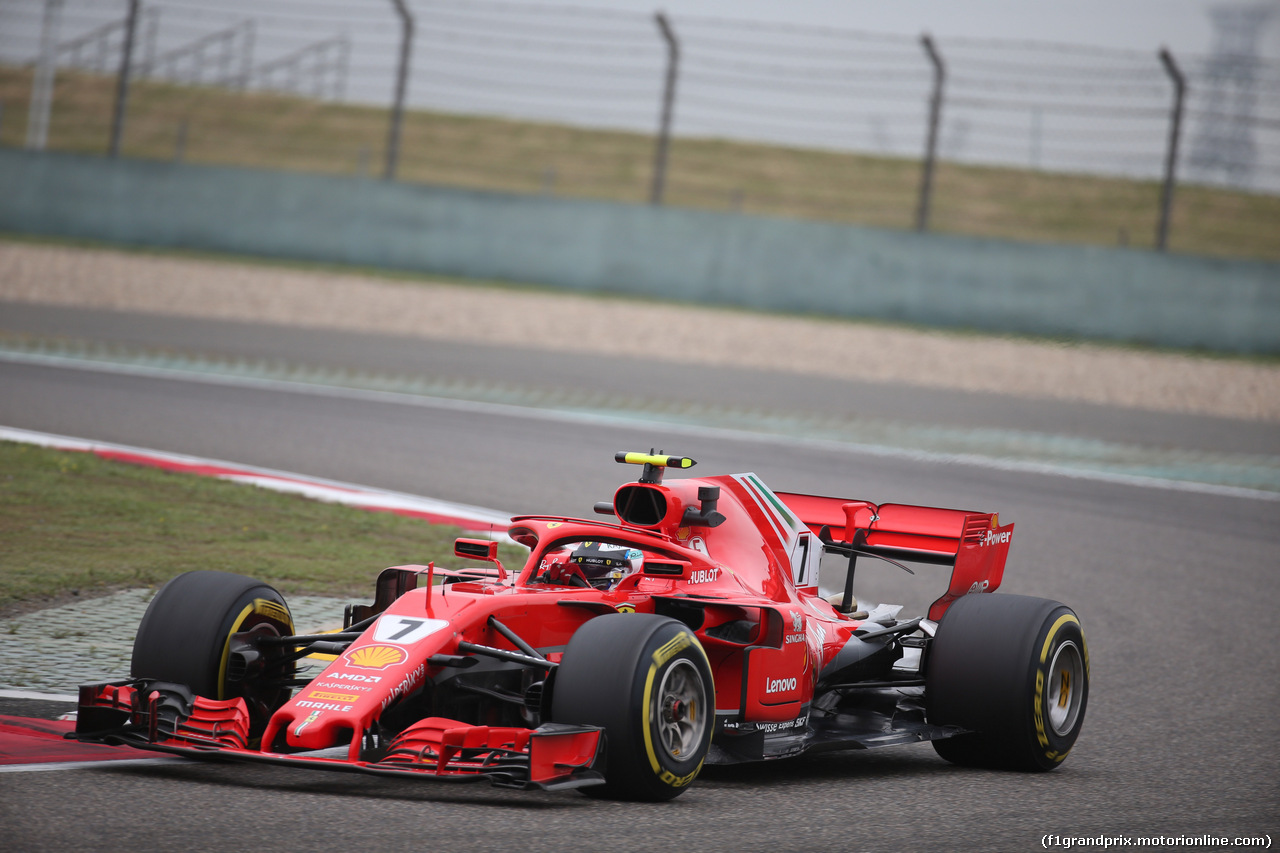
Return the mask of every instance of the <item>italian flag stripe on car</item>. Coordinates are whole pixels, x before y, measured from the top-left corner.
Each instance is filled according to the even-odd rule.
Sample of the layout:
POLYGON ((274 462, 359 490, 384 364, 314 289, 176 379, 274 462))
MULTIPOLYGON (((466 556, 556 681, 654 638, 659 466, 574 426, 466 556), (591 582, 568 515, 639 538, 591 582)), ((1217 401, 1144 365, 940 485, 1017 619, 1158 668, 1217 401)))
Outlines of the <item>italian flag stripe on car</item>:
POLYGON ((789 546, 793 541, 799 529, 799 523, 790 511, 772 491, 760 481, 756 475, 750 473, 734 477, 745 486, 748 493, 762 509, 782 541, 789 546))

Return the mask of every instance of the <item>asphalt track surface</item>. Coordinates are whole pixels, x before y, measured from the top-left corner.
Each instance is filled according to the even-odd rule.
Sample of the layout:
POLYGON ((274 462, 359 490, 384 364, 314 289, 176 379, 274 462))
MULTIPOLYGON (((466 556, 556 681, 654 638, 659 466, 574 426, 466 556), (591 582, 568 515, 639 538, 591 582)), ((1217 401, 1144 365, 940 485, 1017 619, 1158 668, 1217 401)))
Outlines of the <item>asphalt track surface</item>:
MULTIPOLYGON (((420 784, 279 768, 179 763, 0 774, 0 844, 11 850, 241 849, 267 846, 282 850, 732 850, 736 851, 1025 850, 1041 847, 1043 836, 1276 836, 1280 826, 1277 715, 1280 683, 1280 634, 1276 618, 1280 541, 1280 503, 882 455, 794 441, 562 418, 549 413, 255 388, 0 362, 0 424, 242 462, 501 509, 583 515, 634 473, 610 462, 615 450, 657 447, 697 458, 699 473, 753 470, 776 489, 997 511, 1018 526, 1003 590, 1060 599, 1078 610, 1089 644, 1093 685, 1083 735, 1066 763, 1054 773, 1031 775, 962 770, 946 764, 926 745, 707 770, 684 796, 662 806, 597 802, 576 794, 511 793, 486 787, 420 784)), ((1275 453, 1275 426, 849 383, 719 369, 466 347, 356 335, 49 309, 23 311, 0 304, 0 330, 114 336, 144 343, 329 361, 369 369, 399 368, 619 390, 638 396, 690 395, 729 401, 765 398, 816 411, 868 410, 950 426, 1041 428, 1134 443, 1275 453)), ((860 578, 860 595, 918 606, 936 595, 946 578, 927 567, 908 585, 889 569, 860 578)), ((53 715, 58 704, 0 699, 0 714, 53 715)))

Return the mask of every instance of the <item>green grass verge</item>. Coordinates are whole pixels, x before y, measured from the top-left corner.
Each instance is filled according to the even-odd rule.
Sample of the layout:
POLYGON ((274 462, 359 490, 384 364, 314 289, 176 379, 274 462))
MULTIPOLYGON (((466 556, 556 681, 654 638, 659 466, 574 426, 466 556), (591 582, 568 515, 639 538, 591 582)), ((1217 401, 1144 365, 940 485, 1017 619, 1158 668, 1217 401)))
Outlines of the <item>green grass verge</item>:
MULTIPOLYGON (((382 175, 388 123, 388 110, 281 95, 134 80, 121 150, 127 157, 294 170, 375 177, 382 175)), ((397 180, 503 191, 645 203, 650 191, 654 140, 650 134, 588 129, 563 125, 411 110, 404 117, 397 180)), ((905 229, 913 228, 921 174, 919 159, 866 155, 707 138, 680 138, 672 141, 664 200, 667 205, 905 229)), ((1161 195, 1159 182, 943 162, 937 166, 930 228, 934 231, 1023 241, 1153 247, 1161 195)), ((1174 195, 1169 249, 1182 253, 1280 260, 1280 197, 1183 184, 1174 195)), ((106 154, 111 131, 116 81, 113 76, 59 71, 48 140, 51 150, 106 154)), ((0 145, 20 147, 25 138, 32 70, 0 66, 0 100, 4 105, 0 145)))
MULTIPOLYGON (((107 592, 114 589, 155 586, 180 573, 201 568, 244 574, 272 584, 287 596, 302 594, 350 596, 357 602, 371 602, 377 573, 387 566, 436 562, 437 566, 457 568, 465 562, 452 555, 459 529, 383 512, 372 512, 209 478, 105 460, 88 453, 59 451, 13 442, 0 442, 0 612, 25 610, 45 600, 107 592)), ((526 550, 503 544, 501 557, 509 568, 521 568, 526 550)))

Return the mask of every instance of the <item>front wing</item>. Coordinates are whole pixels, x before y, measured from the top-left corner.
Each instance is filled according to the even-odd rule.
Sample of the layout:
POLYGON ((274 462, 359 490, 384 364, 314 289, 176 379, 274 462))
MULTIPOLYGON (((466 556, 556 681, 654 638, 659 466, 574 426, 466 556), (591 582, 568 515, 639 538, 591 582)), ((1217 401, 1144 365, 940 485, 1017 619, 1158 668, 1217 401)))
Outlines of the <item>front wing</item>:
POLYGON ((251 745, 249 711, 243 699, 214 700, 194 695, 182 685, 142 679, 84 685, 80 688, 76 728, 68 737, 84 742, 120 745, 195 758, 258 762, 379 775, 458 782, 487 780, 496 786, 523 789, 561 790, 604 783, 604 776, 592 768, 604 743, 599 727, 546 723, 536 729, 480 726, 433 716, 412 724, 384 746, 371 744, 372 750, 362 750, 363 738, 356 738, 350 747, 299 753, 274 753, 251 745))

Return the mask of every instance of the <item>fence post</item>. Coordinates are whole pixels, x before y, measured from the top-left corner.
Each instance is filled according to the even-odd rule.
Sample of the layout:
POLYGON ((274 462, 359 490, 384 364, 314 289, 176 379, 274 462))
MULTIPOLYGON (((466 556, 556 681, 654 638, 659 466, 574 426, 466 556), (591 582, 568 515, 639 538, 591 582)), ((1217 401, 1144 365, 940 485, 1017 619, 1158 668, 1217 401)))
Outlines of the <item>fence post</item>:
POLYGON ((403 0, 393 0, 402 23, 402 36, 394 104, 388 138, 384 178, 388 180, 394 180, 397 168, 404 104, 414 27, 414 20, 403 0))
POLYGON ((335 102, 341 102, 345 101, 350 62, 351 44, 349 37, 343 34, 340 44, 340 56, 338 69, 335 73, 337 78, 335 85, 334 98, 335 102))
POLYGON ((921 232, 927 231, 931 200, 933 177, 945 77, 945 65, 931 37, 924 33, 921 37, 921 42, 933 67, 933 88, 931 94, 925 156, 916 220, 916 229, 921 232))
POLYGON ((114 110, 109 153, 112 158, 118 157, 120 149, 127 105, 129 82, 138 15, 139 0, 129 0, 129 7, 125 30, 121 63, 117 81, 116 100, 114 110))
POLYGON ((1170 124, 1164 179, 1161 196, 1161 206, 1156 238, 1156 249, 1162 252, 1167 250, 1168 233, 1174 192, 1176 181, 1176 169, 1184 100, 1186 89, 1186 81, 1169 50, 1162 47, 1159 53, 1159 57, 1174 85, 1174 101, 1170 124))
POLYGON ((136 75, 140 78, 152 77, 154 73, 157 45, 159 8, 150 7, 142 12, 146 17, 146 37, 145 58, 139 65, 136 75))
POLYGON ((651 204, 661 205, 663 201, 672 114, 673 111, 679 59, 679 43, 665 15, 661 12, 657 12, 654 17, 667 48, 667 62, 664 91, 659 132, 655 152, 655 158, 650 199, 651 204))
POLYGON ((236 82, 238 90, 243 92, 248 90, 252 82, 253 64, 253 56, 256 39, 256 22, 252 19, 248 19, 241 24, 243 34, 240 39, 241 51, 240 73, 236 82))
POLYGON ((44 16, 42 30, 40 54, 34 76, 29 108, 29 115, 25 147, 32 150, 44 150, 47 144, 49 122, 52 105, 54 80, 57 62, 58 31, 63 0, 45 0, 44 16))

